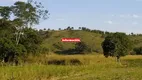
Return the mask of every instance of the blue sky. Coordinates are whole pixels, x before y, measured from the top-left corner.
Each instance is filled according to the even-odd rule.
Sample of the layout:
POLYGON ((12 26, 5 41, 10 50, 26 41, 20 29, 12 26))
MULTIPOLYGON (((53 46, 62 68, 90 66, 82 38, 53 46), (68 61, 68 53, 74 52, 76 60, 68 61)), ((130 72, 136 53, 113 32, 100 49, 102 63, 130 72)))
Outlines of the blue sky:
MULTIPOLYGON (((48 28, 52 29, 65 28, 68 26, 74 27, 74 28, 78 29, 78 27, 86 27, 92 29, 99 29, 99 30, 115 32, 116 31, 130 33, 132 32, 137 33, 142 33, 142 4, 142 0, 36 0, 42 2, 43 5, 49 10, 50 14, 49 19, 48 19, 45 21, 41 21, 41 23, 35 27, 39 29, 48 28)), ((0 6, 5 5, 12 5, 16 0, 1 0, 0 5, 0 6)), ((24 1, 26 0, 22 0, 20 1, 24 1)))

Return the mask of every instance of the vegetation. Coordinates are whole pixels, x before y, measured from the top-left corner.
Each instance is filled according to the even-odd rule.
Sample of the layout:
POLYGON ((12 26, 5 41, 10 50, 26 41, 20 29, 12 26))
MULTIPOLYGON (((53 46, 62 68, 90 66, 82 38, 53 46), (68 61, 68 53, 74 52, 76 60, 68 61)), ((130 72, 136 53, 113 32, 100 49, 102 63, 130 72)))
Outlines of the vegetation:
POLYGON ((85 51, 86 49, 87 51, 87 45, 83 42, 79 42, 75 44, 75 50, 79 53, 84 53, 85 51))
POLYGON ((67 49, 68 50, 75 49, 75 44, 74 42, 68 43, 70 42, 61 42, 61 38, 79 38, 81 39, 81 43, 82 41, 87 47, 85 51, 91 53, 91 51, 94 52, 101 53, 103 52, 101 46, 101 44, 104 39, 103 37, 102 39, 102 35, 98 33, 88 32, 89 31, 75 30, 70 30, 72 31, 65 30, 62 30, 58 31, 53 31, 51 32, 50 30, 49 34, 50 34, 48 38, 47 38, 43 41, 41 46, 45 47, 49 49, 50 49, 51 52, 61 51, 65 51, 65 53, 67 49))
POLYGON ((1 36, 0 43, 0 56, 1 61, 3 60, 5 62, 15 62, 17 63, 19 57, 23 57, 24 56, 28 53, 33 53, 37 52, 39 46, 42 41, 42 40, 38 31, 31 28, 30 27, 34 26, 32 25, 38 24, 41 18, 46 19, 48 11, 43 8, 40 2, 39 5, 36 1, 36 3, 30 0, 27 2, 23 2, 19 1, 14 3, 14 5, 10 6, 0 6, 0 15, 2 18, 0 20, 0 38, 1 36), (15 19, 11 19, 12 16, 15 19), (23 35, 22 37, 20 36, 23 35))
MULTIPOLYGON (((47 35, 48 34, 49 34, 47 39, 46 37, 44 41, 43 41, 41 46, 45 47, 46 48, 50 49, 51 52, 56 52, 60 51, 62 54, 62 52, 67 53, 69 52, 71 55, 71 51, 74 53, 74 51, 72 51, 73 50, 75 49, 75 43, 71 43, 61 42, 61 38, 79 38, 82 40, 80 41, 85 43, 87 47, 85 51, 87 51, 89 53, 95 52, 98 53, 103 53, 103 50, 101 45, 107 35, 111 34, 111 32, 104 32, 104 34, 101 33, 101 34, 98 32, 96 32, 100 30, 91 30, 89 29, 90 31, 81 30, 66 30, 62 29, 64 30, 52 31, 48 31, 47 35), (93 31, 95 32, 92 32, 93 31)), ((135 36, 134 36, 130 34, 131 35, 126 35, 129 40, 131 44, 129 44, 134 46, 131 46, 131 51, 130 49, 129 52, 131 54, 135 53, 135 51, 132 51, 132 49, 134 49, 136 47, 140 47, 142 43, 142 36, 139 35, 141 34, 135 34, 135 36)), ((82 27, 78 28, 80 29, 82 27)))
POLYGON ((142 55, 142 47, 136 47, 138 48, 134 48, 134 52, 138 55, 142 55))
POLYGON ((142 63, 142 49, 142 34, 136 34, 132 33, 128 35, 118 32, 114 33, 110 32, 106 32, 99 30, 92 30, 88 28, 84 27, 79 27, 77 30, 70 26, 64 29, 59 28, 58 30, 50 29, 51 28, 46 29, 46 28, 38 30, 31 27, 38 24, 42 18, 44 20, 48 18, 48 12, 42 5, 42 4, 32 0, 28 0, 28 2, 17 1, 13 5, 9 6, 0 6, 0 18, 1 16, 0 23, 0 79, 3 80, 48 80, 46 79, 53 80, 123 80, 121 79, 128 80, 141 80, 142 68, 141 69, 142 63), (61 38, 80 38, 82 42, 61 42, 61 38), (116 58, 118 62, 121 56, 126 56, 121 58, 121 65, 117 63, 112 57, 118 57, 116 58), (130 55, 132 54, 138 54, 136 55, 130 55), (109 58, 108 56, 113 56, 109 58), (103 57, 102 52, 104 55, 103 57))
POLYGON ((129 56, 123 57, 121 63, 123 64, 121 65, 120 65, 116 62, 115 62, 113 58, 109 57, 110 58, 106 58, 102 55, 71 55, 67 56, 61 55, 50 55, 46 57, 44 55, 40 57, 31 57, 31 60, 34 60, 38 63, 34 64, 25 64, 21 66, 8 66, 0 67, 0 78, 3 80, 13 80, 11 79, 18 80, 39 80, 37 79, 44 80, 84 80, 123 80, 121 79, 130 80, 141 80, 142 68, 141 69, 142 63, 141 64, 142 59, 142 56, 129 56), (43 64, 44 62, 44 60, 43 59, 52 61, 59 60, 59 61, 64 60, 67 62, 65 65, 53 65, 46 63, 45 62, 46 65, 43 64), (86 63, 85 64, 79 65, 70 65, 68 61, 73 59, 77 59, 78 60, 82 63, 86 63), (43 62, 41 65, 40 63, 42 62, 43 62))
POLYGON ((104 54, 105 57, 112 56, 118 57, 117 58, 118 62, 120 58, 122 56, 124 56, 128 54, 131 48, 131 46, 132 46, 130 41, 126 34, 122 33, 115 33, 111 34, 107 35, 107 36, 102 44, 102 46, 104 54))

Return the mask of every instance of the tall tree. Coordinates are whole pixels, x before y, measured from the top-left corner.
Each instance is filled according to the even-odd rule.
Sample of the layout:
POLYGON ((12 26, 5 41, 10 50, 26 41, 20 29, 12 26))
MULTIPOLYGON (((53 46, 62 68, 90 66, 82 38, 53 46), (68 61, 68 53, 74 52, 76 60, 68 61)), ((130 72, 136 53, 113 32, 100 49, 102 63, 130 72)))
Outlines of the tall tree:
POLYGON ((8 6, 0 6, 0 14, 1 18, 5 19, 9 19, 11 14, 11 8, 8 6))
POLYGON ((103 50, 104 54, 105 57, 112 56, 113 57, 117 57, 117 61, 119 61, 121 56, 123 56, 127 55, 132 47, 132 45, 129 39, 126 34, 122 33, 115 33, 111 34, 107 35, 107 36, 103 42, 102 45, 103 50))
POLYGON ((39 3, 35 1, 28 0, 28 2, 23 2, 19 1, 14 3, 15 4, 10 7, 12 11, 12 12, 16 18, 14 19, 20 19, 23 23, 23 25, 27 26, 25 27, 32 26, 35 24, 39 24, 40 19, 47 19, 48 18, 47 13, 48 15, 48 11, 44 9, 44 8, 41 3, 39 3))
MULTIPOLYGON (((0 50, 4 50, 2 51, 0 51, 0 56, 4 54, 9 58, 10 57, 17 54, 24 53, 28 51, 28 52, 32 52, 36 51, 38 47, 41 42, 42 39, 39 36, 38 32, 35 30, 28 27, 32 27, 34 25, 39 24, 40 20, 44 20, 48 18, 48 11, 43 8, 42 4, 32 0, 28 0, 28 2, 24 2, 18 1, 13 4, 15 5, 9 6, 0 6, 0 18, 1 16, 0 23, 0 38, 1 36, 0 43, 0 50), (22 33, 25 32, 25 34, 22 38, 22 40, 20 40, 20 35, 24 34, 22 33), (15 40, 15 36, 16 34, 16 38, 15 40), (11 55, 12 54, 14 55, 11 55)), ((6 56, 2 56, 3 58, 6 56)), ((15 58, 14 56, 13 58, 15 58)))

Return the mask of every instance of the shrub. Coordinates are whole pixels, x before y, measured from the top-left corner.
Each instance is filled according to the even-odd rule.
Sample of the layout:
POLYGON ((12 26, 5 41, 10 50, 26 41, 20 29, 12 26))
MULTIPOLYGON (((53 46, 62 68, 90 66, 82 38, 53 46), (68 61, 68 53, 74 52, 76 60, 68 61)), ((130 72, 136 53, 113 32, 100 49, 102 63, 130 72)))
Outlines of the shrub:
POLYGON ((49 53, 49 49, 45 47, 40 46, 39 50, 38 48, 38 53, 41 54, 48 54, 49 53))
POLYGON ((82 64, 80 60, 76 59, 53 59, 48 61, 48 65, 81 65, 82 64))
POLYGON ((65 65, 65 63, 66 65, 65 60, 52 60, 48 61, 49 66, 50 64, 57 65, 65 65))
POLYGON ((64 50, 64 49, 63 45, 59 42, 58 43, 54 43, 53 45, 56 49, 63 50, 64 50))
POLYGON ((79 52, 80 53, 84 53, 87 49, 87 45, 83 42, 79 42, 75 44, 75 50, 79 52))
POLYGON ((141 47, 137 47, 132 50, 138 55, 142 55, 142 45, 141 47))
POLYGON ((77 59, 71 59, 70 62, 71 65, 78 65, 83 64, 77 59))

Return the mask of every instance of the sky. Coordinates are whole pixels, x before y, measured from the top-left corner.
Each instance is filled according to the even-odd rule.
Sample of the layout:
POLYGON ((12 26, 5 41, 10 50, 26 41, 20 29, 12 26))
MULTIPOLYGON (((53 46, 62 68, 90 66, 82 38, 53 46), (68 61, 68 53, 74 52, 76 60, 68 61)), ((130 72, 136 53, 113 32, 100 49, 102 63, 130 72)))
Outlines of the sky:
MULTIPOLYGON (((42 3, 44 7, 48 10, 50 14, 48 19, 44 21, 42 20, 39 25, 34 26, 35 28, 40 29, 47 28, 54 29, 58 30, 59 28, 63 29, 69 26, 73 27, 76 29, 78 29, 78 27, 86 27, 92 29, 115 32, 121 32, 132 33, 130 32, 137 33, 142 33, 142 0, 36 0, 42 3)), ((15 1, 19 1, 17 0, 0 0, 0 6, 5 6, 12 5, 15 1)), ((25 0, 19 0, 22 1, 27 1, 25 0)))

